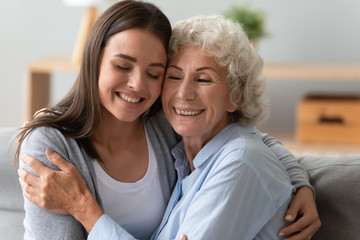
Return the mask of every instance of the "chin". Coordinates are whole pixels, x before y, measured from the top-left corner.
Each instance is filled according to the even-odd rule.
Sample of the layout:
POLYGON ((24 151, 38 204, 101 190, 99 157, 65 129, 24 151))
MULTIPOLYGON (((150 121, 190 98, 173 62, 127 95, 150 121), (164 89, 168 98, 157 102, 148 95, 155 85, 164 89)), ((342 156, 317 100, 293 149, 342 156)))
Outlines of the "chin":
POLYGON ((178 127, 174 128, 175 132, 183 137, 185 137, 189 136, 194 135, 195 131, 193 128, 184 126, 176 126, 178 127))

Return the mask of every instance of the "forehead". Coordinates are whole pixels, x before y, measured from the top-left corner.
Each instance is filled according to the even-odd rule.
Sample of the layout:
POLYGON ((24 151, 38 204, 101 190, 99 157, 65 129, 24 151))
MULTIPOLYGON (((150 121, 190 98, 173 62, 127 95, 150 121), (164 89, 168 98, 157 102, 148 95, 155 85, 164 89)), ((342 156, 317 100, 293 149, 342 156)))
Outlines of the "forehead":
POLYGON ((218 65, 218 64, 215 59, 215 57, 209 54, 199 46, 192 46, 187 45, 179 47, 177 53, 170 60, 169 65, 173 64, 174 65, 190 66, 203 67, 211 67, 218 70, 222 69, 222 67, 218 65))
POLYGON ((118 52, 131 55, 137 55, 142 58, 145 58, 150 56, 154 57, 162 57, 166 56, 166 52, 164 44, 161 38, 150 32, 144 29, 138 28, 131 28, 133 29, 128 29, 117 33, 112 36, 109 40, 107 44, 104 49, 104 52, 109 52, 113 53, 118 52))

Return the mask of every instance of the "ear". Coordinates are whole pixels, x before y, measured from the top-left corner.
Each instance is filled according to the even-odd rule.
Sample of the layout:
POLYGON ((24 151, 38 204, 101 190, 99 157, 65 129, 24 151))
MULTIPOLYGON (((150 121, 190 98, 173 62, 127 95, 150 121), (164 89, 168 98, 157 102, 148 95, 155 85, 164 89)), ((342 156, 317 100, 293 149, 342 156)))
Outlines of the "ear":
POLYGON ((229 113, 235 112, 237 109, 237 105, 236 105, 231 101, 231 97, 229 96, 226 109, 225 110, 229 113))

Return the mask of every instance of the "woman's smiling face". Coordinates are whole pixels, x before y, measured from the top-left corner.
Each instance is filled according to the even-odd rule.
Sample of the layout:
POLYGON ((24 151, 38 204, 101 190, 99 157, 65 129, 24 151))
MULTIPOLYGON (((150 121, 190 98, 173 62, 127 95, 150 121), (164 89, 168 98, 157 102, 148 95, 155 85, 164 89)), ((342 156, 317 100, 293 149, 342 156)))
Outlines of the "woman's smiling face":
POLYGON ((111 37, 108 43, 104 48, 100 62, 100 71, 98 84, 100 97, 102 106, 117 119, 126 122, 131 122, 135 120, 150 108, 160 95, 166 63, 167 55, 162 42, 159 38, 143 29, 134 28, 120 32, 111 37))
POLYGON ((183 136, 183 138, 193 138, 198 139, 205 144, 220 131, 228 125, 228 113, 237 110, 230 100, 230 90, 227 81, 227 73, 225 68, 218 65, 213 57, 208 55, 197 46, 185 46, 180 48, 177 54, 169 63, 165 77, 162 95, 162 99, 164 111, 167 118, 177 133, 183 136))

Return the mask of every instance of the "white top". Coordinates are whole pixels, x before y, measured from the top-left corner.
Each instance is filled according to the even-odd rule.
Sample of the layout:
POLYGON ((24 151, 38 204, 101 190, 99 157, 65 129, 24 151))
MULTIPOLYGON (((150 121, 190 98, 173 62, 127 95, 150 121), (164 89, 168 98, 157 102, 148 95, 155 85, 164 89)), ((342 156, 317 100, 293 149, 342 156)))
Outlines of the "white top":
POLYGON ((158 173, 157 163, 153 148, 146 134, 149 156, 149 160, 148 169, 144 177, 135 183, 126 183, 117 181, 107 174, 98 163, 97 161, 92 161, 96 172, 98 189, 103 204, 104 212, 131 234, 138 239, 149 239, 159 225, 166 207, 163 201, 158 173))

